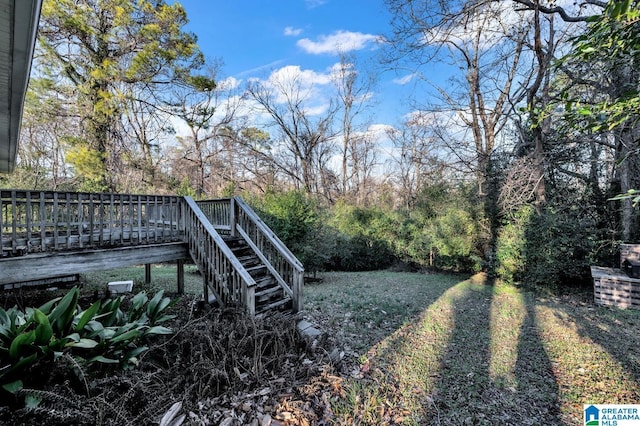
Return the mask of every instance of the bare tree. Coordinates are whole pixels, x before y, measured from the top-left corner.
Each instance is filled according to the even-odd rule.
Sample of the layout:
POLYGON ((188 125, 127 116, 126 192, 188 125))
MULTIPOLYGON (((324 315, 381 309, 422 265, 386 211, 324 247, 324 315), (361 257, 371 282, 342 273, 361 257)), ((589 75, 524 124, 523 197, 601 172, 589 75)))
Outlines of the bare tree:
POLYGON ((18 167, 14 175, 8 178, 14 187, 41 189, 58 189, 70 184, 71 178, 67 173, 65 158, 65 145, 69 144, 69 137, 74 134, 73 128, 77 125, 77 117, 69 111, 72 109, 66 98, 67 94, 62 87, 55 85, 52 77, 43 75, 31 79, 23 113, 18 158, 18 167))
POLYGON ((514 84, 518 71, 529 25, 521 15, 501 2, 483 1, 449 2, 414 2, 406 0, 387 0, 393 15, 394 32, 388 39, 393 50, 388 57, 394 65, 400 60, 413 64, 413 72, 435 87, 439 102, 430 105, 426 102, 421 102, 420 109, 439 111, 449 120, 456 119, 445 141, 458 155, 465 150, 467 141, 465 129, 470 130, 473 158, 461 158, 476 174, 480 195, 486 195, 485 182, 487 178, 490 157, 496 147, 497 137, 508 121, 513 106, 508 102, 515 89, 514 84), (453 76, 446 88, 432 82, 420 71, 426 66, 433 66, 434 61, 442 61, 449 66, 453 65, 463 72, 463 79, 453 76), (457 133, 464 136, 459 144, 453 143, 457 133))
POLYGON ((205 195, 214 195, 227 185, 233 179, 230 171, 234 166, 228 153, 228 146, 223 145, 228 128, 233 126, 239 117, 240 99, 237 95, 235 82, 231 80, 214 83, 219 71, 218 68, 212 68, 207 78, 199 77, 190 80, 190 85, 173 92, 173 99, 169 102, 170 113, 184 124, 186 128, 186 134, 179 134, 177 138, 181 147, 180 152, 181 160, 192 165, 185 170, 192 170, 188 180, 195 185, 195 192, 198 197, 205 195))
POLYGON ((269 151, 262 152, 277 170, 289 178, 296 189, 302 189, 310 193, 317 193, 331 199, 331 193, 326 176, 329 169, 329 161, 334 151, 332 125, 337 108, 331 100, 318 111, 311 111, 313 87, 306 85, 300 73, 295 70, 274 76, 267 82, 252 81, 247 88, 248 97, 256 102, 259 110, 267 113, 269 117, 268 125, 275 127, 278 138, 273 140, 269 151))
POLYGON ((341 173, 340 192, 342 196, 346 196, 350 193, 358 201, 362 201, 362 185, 370 175, 372 166, 372 155, 375 151, 371 150, 371 137, 365 132, 368 124, 364 114, 372 105, 371 91, 374 85, 374 77, 370 74, 366 75, 356 68, 356 61, 354 56, 341 54, 339 63, 334 66, 332 74, 332 79, 337 91, 336 97, 339 108, 341 135, 341 173))
POLYGON ((394 171, 395 182, 399 189, 399 197, 404 208, 410 209, 416 200, 421 189, 428 185, 433 183, 432 178, 441 175, 441 168, 443 161, 437 156, 440 148, 432 131, 433 127, 428 123, 432 121, 432 115, 416 113, 398 128, 392 128, 387 131, 387 135, 392 142, 394 147, 389 162, 394 171))
POLYGON ((126 159, 127 167, 123 167, 123 171, 132 177, 132 185, 126 185, 122 181, 123 190, 130 191, 138 191, 161 190, 166 185, 166 176, 162 173, 163 163, 165 159, 163 152, 163 143, 172 138, 174 133, 170 115, 156 103, 156 99, 147 92, 139 92, 123 101, 123 117, 120 134, 123 135, 120 149, 126 159))

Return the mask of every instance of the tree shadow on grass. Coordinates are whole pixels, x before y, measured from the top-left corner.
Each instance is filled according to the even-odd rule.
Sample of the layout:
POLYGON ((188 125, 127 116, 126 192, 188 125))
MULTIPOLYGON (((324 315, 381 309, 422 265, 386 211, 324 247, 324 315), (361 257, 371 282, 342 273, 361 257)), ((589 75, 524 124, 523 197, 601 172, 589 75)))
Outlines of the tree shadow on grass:
POLYGON ((489 376, 490 348, 490 319, 491 295, 490 286, 477 288, 471 287, 459 298, 455 299, 453 309, 453 326, 447 347, 440 361, 440 370, 433 394, 433 407, 429 412, 426 421, 431 424, 444 424, 471 425, 488 424, 491 420, 486 408, 491 406, 494 396, 491 392, 491 380, 489 376))
MULTIPOLYGON (((580 336, 596 343, 621 365, 627 375, 640 384, 640 336, 637 331, 640 327, 640 311, 601 307, 576 303, 574 299, 569 303, 553 304, 552 307, 560 310, 565 315, 555 314, 561 322, 569 322, 575 325, 580 336)), ((640 394, 638 390, 636 397, 640 394)), ((637 401, 626 401, 629 403, 637 401)))
POLYGON ((551 363, 538 328, 533 298, 513 288, 487 284, 482 274, 443 288, 444 292, 423 308, 420 315, 413 317, 370 349, 361 371, 344 385, 349 395, 335 410, 344 424, 395 424, 476 425, 489 424, 512 425, 543 424, 562 424, 559 414, 558 385, 554 377, 551 363))
POLYGON ((518 346, 518 352, 515 372, 517 380, 517 390, 516 407, 527 413, 528 418, 536 420, 538 424, 562 424, 560 418, 559 387, 554 375, 553 368, 549 357, 544 347, 543 340, 540 335, 538 322, 536 317, 534 297, 528 293, 524 293, 523 298, 525 309, 525 316, 522 323, 518 346))
POLYGON ((436 424, 482 425, 487 424, 516 425, 539 424, 562 424, 559 418, 558 385, 555 380, 550 360, 545 350, 538 332, 533 301, 530 297, 517 293, 505 296, 499 294, 494 286, 486 285, 469 291, 454 303, 454 328, 441 362, 440 379, 433 394, 434 407, 429 413, 429 423, 436 424), (496 327, 505 328, 499 331, 496 327))

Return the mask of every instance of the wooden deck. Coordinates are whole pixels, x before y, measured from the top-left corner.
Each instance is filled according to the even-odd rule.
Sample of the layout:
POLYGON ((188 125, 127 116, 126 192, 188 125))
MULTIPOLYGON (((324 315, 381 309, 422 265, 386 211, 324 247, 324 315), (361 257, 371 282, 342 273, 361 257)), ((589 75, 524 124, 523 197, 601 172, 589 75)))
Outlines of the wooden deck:
MULTIPOLYGON (((259 311, 261 297, 256 298, 256 289, 268 281, 281 290, 284 299, 295 312, 302 308, 302 290, 304 270, 301 264, 279 239, 241 199, 237 198, 196 202, 189 197, 145 195, 84 193, 42 191, 0 190, 0 286, 92 271, 163 262, 193 260, 203 276, 203 291, 207 301, 211 292, 222 305, 243 305, 252 313, 259 311), (242 239, 265 268, 259 284, 225 242, 225 237, 242 239)), ((270 300, 270 306, 285 306, 286 303, 270 300)), ((272 290, 263 288, 259 294, 272 290)), ((179 276, 178 291, 182 290, 179 276)))

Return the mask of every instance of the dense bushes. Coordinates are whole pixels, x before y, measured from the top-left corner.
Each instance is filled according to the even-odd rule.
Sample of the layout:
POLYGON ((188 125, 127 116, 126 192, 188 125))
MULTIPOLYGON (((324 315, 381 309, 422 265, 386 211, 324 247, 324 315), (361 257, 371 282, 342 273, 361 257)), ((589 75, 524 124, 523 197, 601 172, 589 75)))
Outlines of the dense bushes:
POLYGON ((491 242, 482 202, 466 187, 456 188, 441 184, 424 190, 409 209, 395 209, 390 206, 359 207, 341 201, 328 208, 316 199, 298 191, 273 193, 252 202, 268 224, 303 262, 307 271, 332 270, 354 271, 384 269, 399 261, 417 268, 462 272, 476 272, 483 268, 486 254, 493 253, 496 277, 505 282, 523 282, 538 286, 555 287, 589 282, 589 265, 601 261, 597 248, 603 246, 602 236, 597 235, 598 224, 589 208, 576 202, 549 203, 540 213, 532 205, 525 205, 514 211, 504 213, 496 233, 495 246, 488 252, 491 242))
POLYGON ((337 270, 355 271, 381 269, 388 267, 395 261, 396 257, 389 240, 393 240, 393 231, 396 226, 395 220, 379 208, 363 208, 351 206, 345 203, 338 203, 331 212, 331 217, 329 221, 329 226, 335 237, 335 242, 331 255, 324 265, 326 269, 337 270))
POLYGON ((304 264, 307 271, 330 270, 354 271, 384 269, 400 261, 414 266, 453 271, 478 271, 481 264, 480 248, 481 242, 477 213, 462 197, 467 195, 441 184, 436 190, 425 191, 414 209, 400 210, 387 206, 358 207, 341 201, 330 207, 325 207, 317 200, 299 191, 267 194, 262 200, 252 199, 251 203, 267 223, 304 264))
POLYGON ((531 206, 525 206, 517 211, 501 228, 496 251, 497 267, 496 271, 499 278, 507 282, 522 282, 529 285, 553 288, 561 286, 585 284, 590 282, 589 265, 599 261, 597 253, 598 240, 593 221, 589 216, 583 215, 575 206, 572 211, 559 213, 554 207, 548 207, 539 213, 531 206))
POLYGON ((596 236, 590 218, 581 216, 578 211, 560 213, 552 208, 547 208, 540 214, 534 215, 525 231, 525 244, 524 251, 526 259, 526 267, 525 271, 527 283, 539 286, 554 287, 580 284, 590 282, 590 271, 589 267, 592 260, 590 254, 595 252, 596 236))
POLYGON ((603 246, 602 236, 597 235, 598 225, 587 207, 576 208, 577 202, 550 204, 539 213, 531 204, 505 214, 501 220, 492 247, 483 205, 468 188, 453 188, 442 184, 424 189, 410 209, 395 209, 390 206, 359 207, 341 201, 328 208, 316 199, 298 191, 268 194, 263 199, 252 202, 268 224, 303 262, 307 271, 331 270, 354 271, 384 269, 398 262, 421 268, 458 272, 478 272, 485 264, 487 254, 493 254, 496 277, 505 282, 522 282, 538 286, 555 287, 589 282, 589 265, 601 261, 597 248, 603 246))
POLYGON ((524 277, 526 264, 525 254, 526 239, 525 235, 535 212, 532 206, 525 206, 516 212, 501 228, 497 237, 496 252, 496 271, 497 277, 506 282, 511 283, 519 281, 524 277))

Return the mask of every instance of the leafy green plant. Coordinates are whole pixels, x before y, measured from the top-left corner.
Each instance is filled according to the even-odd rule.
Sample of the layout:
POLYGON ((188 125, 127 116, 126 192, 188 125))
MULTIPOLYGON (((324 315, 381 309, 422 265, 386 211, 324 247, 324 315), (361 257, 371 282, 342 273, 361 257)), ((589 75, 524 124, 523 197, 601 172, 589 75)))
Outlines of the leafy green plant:
POLYGON ((261 201, 255 199, 251 202, 252 206, 266 223, 303 264, 307 272, 313 272, 318 270, 322 262, 318 255, 318 247, 327 245, 327 237, 323 231, 322 222, 321 208, 317 199, 301 191, 275 192, 269 191, 261 201))
POLYGON ((526 258, 525 250, 526 242, 525 233, 533 218, 535 211, 532 206, 524 206, 514 213, 512 218, 503 225, 498 236, 496 246, 496 261, 497 259, 496 271, 497 275, 503 282, 512 284, 520 280, 525 276, 526 258))
POLYGON ((91 366, 95 364, 111 364, 126 368, 137 364, 139 355, 148 349, 143 343, 151 336, 173 333, 170 329, 160 324, 174 317, 165 313, 172 303, 169 298, 163 297, 163 291, 159 291, 150 300, 144 291, 133 297, 127 315, 120 309, 124 296, 104 301, 97 301, 84 311, 78 306, 79 290, 75 287, 63 297, 54 299, 38 308, 28 308, 21 310, 16 307, 5 310, 0 307, 0 382, 5 390, 13 393, 22 388, 21 375, 30 368, 38 365, 45 368, 65 354, 71 355, 82 365, 91 366))

